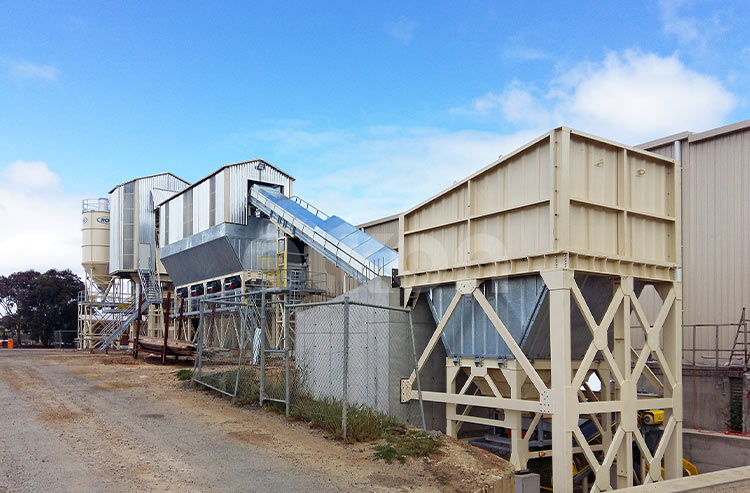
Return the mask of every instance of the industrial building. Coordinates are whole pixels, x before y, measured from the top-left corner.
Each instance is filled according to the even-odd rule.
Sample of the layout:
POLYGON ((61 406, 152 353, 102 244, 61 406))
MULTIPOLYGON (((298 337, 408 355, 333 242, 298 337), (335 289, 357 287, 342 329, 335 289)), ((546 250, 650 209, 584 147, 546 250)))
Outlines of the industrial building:
MULTIPOLYGON (((684 364, 699 366, 707 356, 715 372, 732 370, 735 379, 747 372, 746 345, 738 346, 742 309, 747 301, 747 233, 750 121, 699 134, 685 133, 632 147, 564 127, 554 129, 403 213, 355 226, 293 195, 294 178, 262 159, 229 164, 191 184, 168 173, 131 180, 112 189, 108 197, 83 202, 83 263, 88 277, 79 305, 79 348, 135 347, 132 334, 159 341, 192 341, 201 316, 200 302, 211 297, 243 296, 261 288, 273 302, 274 322, 266 327, 265 342, 271 348, 294 348, 295 329, 300 329, 298 351, 317 358, 334 356, 316 352, 315 335, 283 317, 283 305, 342 296, 412 308, 418 317, 419 340, 417 368, 409 367, 404 334, 394 325, 378 358, 389 370, 378 409, 409 419, 403 410, 419 399, 427 403, 430 426, 507 456, 517 469, 536 468, 559 491, 599 491, 683 476, 684 364), (714 333, 684 331, 683 324, 722 324, 714 333), (655 424, 653 410, 663 411, 655 424)), ((216 310, 219 344, 234 348, 239 341, 234 313, 216 310)), ((382 372, 378 365, 357 371, 382 372)))

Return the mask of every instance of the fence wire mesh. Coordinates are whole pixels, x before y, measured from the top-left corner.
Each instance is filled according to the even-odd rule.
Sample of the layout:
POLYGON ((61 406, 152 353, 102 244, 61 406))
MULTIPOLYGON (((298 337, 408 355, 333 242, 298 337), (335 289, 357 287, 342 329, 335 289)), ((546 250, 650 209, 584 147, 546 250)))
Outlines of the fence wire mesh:
POLYGON ((202 303, 200 320, 197 337, 198 352, 196 356, 193 381, 229 396, 236 402, 244 403, 259 402, 259 391, 262 332, 267 325, 262 320, 269 315, 263 308, 264 297, 262 293, 252 293, 241 297, 207 300, 202 303))
MULTIPOLYGON (((260 403, 278 406, 289 416, 310 422, 337 437, 354 441, 375 439, 385 429, 400 424, 388 414, 394 404, 399 402, 399 378, 409 375, 391 375, 391 356, 398 353, 410 370, 417 366, 410 310, 353 302, 348 300, 290 305, 264 291, 230 299, 205 300, 201 308, 193 381, 230 397, 238 404, 260 403)), ((409 421, 424 423, 424 413, 421 405, 413 409, 409 421)))
MULTIPOLYGON (((316 423, 323 428, 342 438, 356 441, 373 439, 383 429, 397 424, 389 414, 394 401, 399 402, 399 379, 391 375, 389 356, 397 352, 392 350, 394 343, 400 350, 403 343, 411 344, 411 311, 391 307, 357 303, 346 300, 293 306, 288 309, 295 314, 296 330, 294 372, 290 395, 290 413, 294 416, 316 423)), ((410 369, 416 361, 412 346, 404 354, 411 356, 410 369)))

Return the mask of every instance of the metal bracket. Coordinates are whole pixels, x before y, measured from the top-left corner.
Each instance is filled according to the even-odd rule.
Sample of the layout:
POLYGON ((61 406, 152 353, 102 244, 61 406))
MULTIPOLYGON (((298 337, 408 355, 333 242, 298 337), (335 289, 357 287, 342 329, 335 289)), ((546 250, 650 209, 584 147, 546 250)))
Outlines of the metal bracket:
POLYGON ((409 396, 412 387, 410 383, 408 378, 401 378, 400 381, 400 403, 407 403, 411 400, 409 396))

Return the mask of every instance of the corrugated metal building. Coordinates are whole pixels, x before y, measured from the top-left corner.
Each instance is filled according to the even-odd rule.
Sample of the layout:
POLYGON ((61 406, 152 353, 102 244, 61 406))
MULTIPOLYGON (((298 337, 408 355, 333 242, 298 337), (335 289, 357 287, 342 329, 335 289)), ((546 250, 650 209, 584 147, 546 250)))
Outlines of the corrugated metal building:
POLYGON ((261 159, 224 165, 216 171, 157 204, 159 211, 159 242, 161 257, 177 287, 178 286, 245 270, 260 271, 261 258, 276 254, 277 228, 267 220, 248 215, 248 200, 251 183, 277 187, 285 196, 291 196, 294 178, 261 159))
MULTIPOLYGON (((736 324, 740 318, 742 308, 750 304, 750 202, 750 119, 738 123, 699 133, 685 132, 643 144, 638 147, 675 158, 675 142, 679 142, 682 165, 683 269, 683 323, 687 325, 703 323, 712 324, 736 324)), ((714 328, 698 329, 697 348, 714 348, 714 328)), ((720 327, 719 348, 731 348, 737 331, 736 327, 720 327)), ((713 364, 709 350, 696 358, 700 363, 713 364)), ((692 330, 685 330, 685 348, 692 348, 692 330)), ((690 360, 692 355, 686 352, 685 359, 690 360)))
POLYGON ((189 183, 170 173, 163 173, 133 179, 116 186, 110 190, 110 274, 128 275, 137 271, 139 259, 144 255, 146 261, 151 253, 151 245, 155 242, 154 233, 155 216, 152 192, 156 189, 176 193, 188 187, 189 183), (141 249, 138 245, 146 245, 141 249))

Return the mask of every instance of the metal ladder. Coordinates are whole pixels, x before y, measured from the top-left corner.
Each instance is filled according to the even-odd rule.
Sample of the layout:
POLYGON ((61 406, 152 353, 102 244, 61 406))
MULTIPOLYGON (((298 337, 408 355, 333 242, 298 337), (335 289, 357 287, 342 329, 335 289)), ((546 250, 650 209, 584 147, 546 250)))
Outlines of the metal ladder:
POLYGON ((748 330, 748 322, 746 316, 746 308, 743 306, 741 317, 737 325, 737 330, 733 346, 729 358, 729 366, 731 366, 734 360, 735 356, 742 358, 742 366, 746 371, 748 368, 748 334, 750 334, 748 330))

